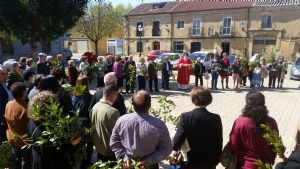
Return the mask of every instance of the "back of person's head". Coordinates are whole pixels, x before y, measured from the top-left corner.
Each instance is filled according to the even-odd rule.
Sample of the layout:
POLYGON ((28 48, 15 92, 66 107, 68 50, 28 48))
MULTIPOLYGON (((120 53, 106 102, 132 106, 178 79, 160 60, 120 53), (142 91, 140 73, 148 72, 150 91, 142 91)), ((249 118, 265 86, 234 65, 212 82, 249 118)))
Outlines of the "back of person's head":
POLYGON ((64 73, 62 69, 56 68, 52 71, 51 70, 51 75, 53 75, 56 79, 58 81, 64 78, 64 73))
POLYGON ((260 125, 262 124, 266 124, 268 115, 268 111, 266 106, 265 105, 265 98, 263 94, 259 92, 255 91, 251 91, 247 93, 246 98, 246 104, 242 111, 242 115, 251 118, 255 126, 255 131, 259 131, 260 129, 260 125))
POLYGON ((68 66, 75 66, 75 64, 74 60, 69 60, 68 62, 68 66))
POLYGON ((118 95, 119 87, 117 85, 113 84, 111 85, 105 86, 103 89, 103 96, 105 97, 114 96, 118 95))
POLYGON ((151 107, 151 98, 150 94, 143 90, 136 92, 132 97, 132 101, 133 109, 134 109, 136 113, 147 113, 151 107))
POLYGON ((194 87, 191 91, 191 99, 193 104, 197 106, 201 106, 205 107, 212 103, 212 97, 211 93, 207 88, 201 87, 194 87))
POLYGON ((76 86, 81 86, 81 85, 86 87, 84 92, 87 93, 89 93, 89 80, 87 76, 79 76, 76 81, 76 86))
POLYGON ((20 57, 19 62, 22 63, 26 63, 26 59, 28 58, 25 57, 20 57))
POLYGON ((38 88, 39 88, 39 84, 41 79, 44 75, 42 74, 38 74, 34 76, 33 81, 33 85, 38 88))
POLYGON ((40 92, 31 99, 28 105, 28 114, 27 114, 29 118, 31 118, 35 121, 39 121, 41 122, 47 120, 45 119, 36 119, 33 117, 32 116, 32 111, 33 111, 35 106, 40 106, 41 108, 39 114, 40 112, 40 116, 41 115, 45 114, 45 110, 43 108, 44 105, 49 104, 49 99, 50 97, 54 99, 54 101, 58 101, 57 95, 56 97, 52 92, 48 91, 44 91, 40 92))
POLYGON ((31 58, 27 58, 26 60, 26 64, 29 68, 34 62, 35 61, 31 58))
POLYGON ((39 90, 42 91, 51 91, 53 93, 57 93, 59 91, 59 87, 60 87, 59 83, 56 78, 52 75, 48 75, 46 76, 41 78, 41 79, 39 83, 39 90))
POLYGON ((36 74, 34 72, 30 71, 25 71, 23 75, 23 77, 25 81, 29 81, 31 77, 32 77, 36 74))
POLYGON ((15 84, 14 82, 10 88, 12 94, 15 99, 19 99, 23 97, 24 96, 24 92, 27 92, 26 88, 24 84, 25 83, 19 82, 15 82, 15 84))
POLYGON ((115 58, 116 62, 118 62, 122 59, 121 58, 120 56, 116 56, 116 60, 115 58))
POLYGON ((111 72, 107 73, 104 77, 104 82, 105 86, 116 84, 117 84, 117 78, 114 72, 111 72))

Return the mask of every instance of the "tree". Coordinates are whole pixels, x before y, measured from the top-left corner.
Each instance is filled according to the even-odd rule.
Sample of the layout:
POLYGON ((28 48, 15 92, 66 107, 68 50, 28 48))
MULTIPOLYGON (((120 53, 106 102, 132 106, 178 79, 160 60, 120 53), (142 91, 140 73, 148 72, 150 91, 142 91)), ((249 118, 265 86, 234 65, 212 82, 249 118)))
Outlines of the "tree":
POLYGON ((31 52, 33 56, 36 55, 37 42, 43 42, 43 50, 49 50, 49 45, 51 41, 61 36, 68 30, 74 26, 78 20, 83 14, 89 0, 0 0, 0 31, 3 31, 10 35, 14 35, 18 39, 25 43, 29 42, 31 46, 31 52))
POLYGON ((103 0, 95 0, 91 5, 86 11, 84 16, 80 18, 80 19, 75 27, 70 31, 73 33, 80 33, 85 35, 90 40, 94 43, 95 47, 95 53, 98 54, 98 41, 102 39, 103 37, 108 36, 115 32, 117 28, 119 23, 117 17, 118 15, 116 14, 114 9, 111 3, 109 1, 108 3, 103 0))
POLYGON ((118 22, 119 23, 124 26, 125 25, 125 21, 123 16, 128 13, 134 8, 132 6, 129 2, 129 5, 128 3, 126 7, 124 4, 120 4, 116 5, 114 9, 115 11, 115 17, 118 22))

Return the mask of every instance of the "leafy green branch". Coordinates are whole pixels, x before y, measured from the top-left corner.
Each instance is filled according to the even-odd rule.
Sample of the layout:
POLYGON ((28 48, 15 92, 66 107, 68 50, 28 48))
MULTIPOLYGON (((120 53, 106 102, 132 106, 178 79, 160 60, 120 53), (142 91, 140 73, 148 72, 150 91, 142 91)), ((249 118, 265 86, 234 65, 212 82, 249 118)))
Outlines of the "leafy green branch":
POLYGON ((130 88, 134 86, 131 86, 135 84, 136 69, 134 65, 128 64, 128 73, 129 81, 128 79, 127 83, 130 87, 130 88))
MULTIPOLYGON (((269 125, 261 124, 261 128, 264 129, 265 133, 263 136, 263 137, 267 144, 273 147, 273 151, 281 158, 284 158, 284 153, 286 149, 283 144, 281 137, 280 137, 278 132, 272 129, 269 125)), ((260 158, 259 160, 256 160, 256 164, 258 167, 258 169, 272 169, 272 165, 267 163, 263 163, 260 158)))
MULTIPOLYGON (((100 162, 97 162, 92 166, 88 169, 122 169, 123 167, 123 160, 121 159, 120 159, 117 161, 100 162)), ((141 169, 137 166, 138 162, 139 161, 136 161, 132 159, 131 158, 131 163, 132 169, 141 169)))
POLYGON ((86 90, 86 86, 82 85, 78 86, 77 86, 66 85, 62 87, 67 91, 71 92, 72 93, 77 95, 75 96, 80 96, 84 94, 86 90))
POLYGON ((179 123, 179 116, 174 116, 171 114, 172 110, 176 107, 175 103, 171 100, 168 100, 166 96, 159 96, 159 102, 158 100, 159 105, 158 108, 155 109, 153 108, 150 109, 150 113, 154 116, 159 118, 165 122, 169 122, 175 126, 179 123))
POLYGON ((11 146, 7 141, 0 143, 0 168, 13 168, 14 166, 13 159, 13 155, 11 151, 11 146))

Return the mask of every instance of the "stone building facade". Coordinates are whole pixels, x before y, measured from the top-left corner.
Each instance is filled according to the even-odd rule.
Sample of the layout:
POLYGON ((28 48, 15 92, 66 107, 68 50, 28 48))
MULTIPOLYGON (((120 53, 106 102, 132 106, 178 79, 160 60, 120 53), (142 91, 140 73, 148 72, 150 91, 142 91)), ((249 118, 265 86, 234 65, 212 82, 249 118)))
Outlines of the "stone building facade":
POLYGON ((277 48, 280 50, 279 54, 285 57, 292 59, 299 53, 300 47, 300 32, 298 28, 300 23, 300 2, 295 0, 277 1, 265 0, 261 1, 195 1, 151 3, 147 3, 139 5, 125 16, 127 22, 125 42, 126 54, 131 55, 137 55, 141 49, 144 56, 153 50, 167 50, 180 53, 184 52, 205 51, 211 51, 216 48, 220 52, 224 51, 233 54, 251 56, 256 53, 264 53, 270 48, 277 48), (139 37, 138 25, 143 26, 143 31, 139 37))

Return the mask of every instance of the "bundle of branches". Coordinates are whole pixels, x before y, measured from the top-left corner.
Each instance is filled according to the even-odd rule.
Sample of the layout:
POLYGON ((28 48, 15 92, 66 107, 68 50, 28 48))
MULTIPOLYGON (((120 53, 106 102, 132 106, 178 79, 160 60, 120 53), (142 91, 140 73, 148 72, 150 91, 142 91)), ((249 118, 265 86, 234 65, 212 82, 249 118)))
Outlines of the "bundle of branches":
POLYGON ((135 66, 134 66, 130 64, 128 66, 128 72, 127 72, 129 77, 129 81, 128 79, 127 84, 131 87, 133 87, 131 86, 135 84, 136 69, 135 66))

